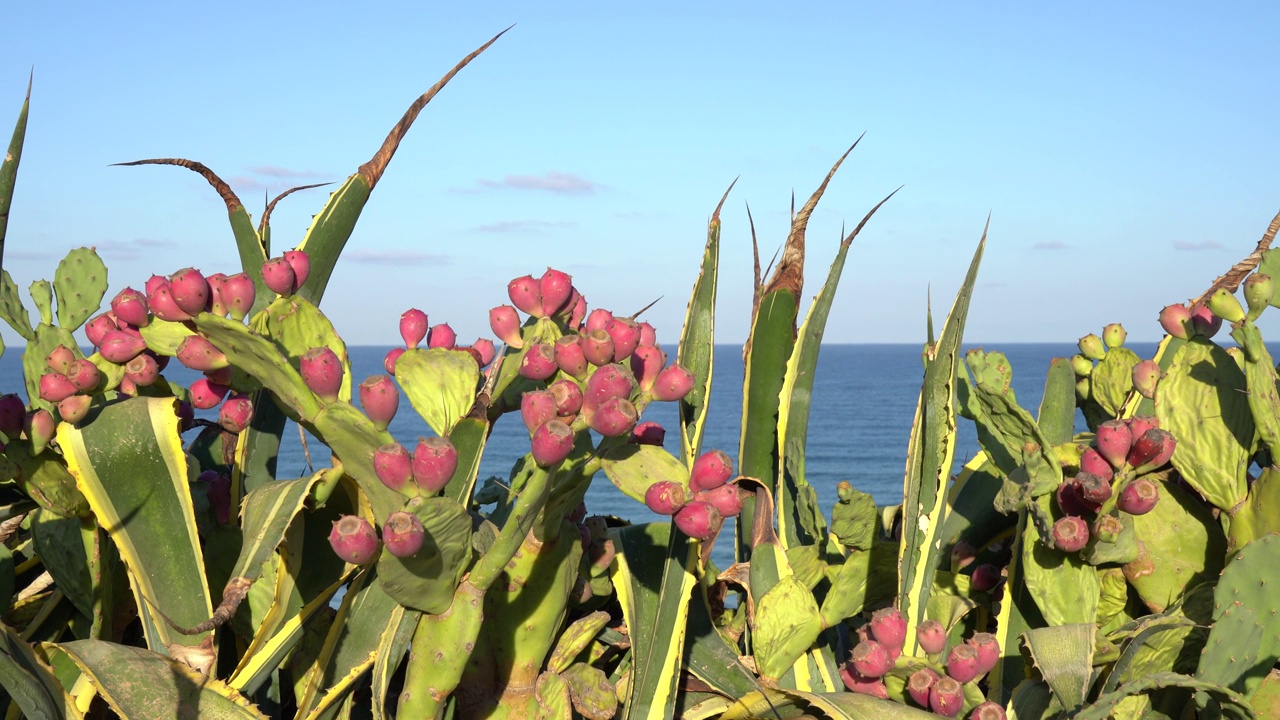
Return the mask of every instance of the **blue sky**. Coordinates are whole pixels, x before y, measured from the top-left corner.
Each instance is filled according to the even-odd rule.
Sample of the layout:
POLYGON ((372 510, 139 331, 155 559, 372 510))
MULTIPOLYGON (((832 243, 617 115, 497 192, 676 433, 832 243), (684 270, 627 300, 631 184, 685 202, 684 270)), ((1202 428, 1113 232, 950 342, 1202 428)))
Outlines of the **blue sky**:
MULTIPOLYGON (((647 316, 665 341, 677 338, 713 207, 733 178, 740 178, 725 207, 718 339, 742 341, 749 315, 751 252, 745 205, 750 204, 766 260, 786 236, 792 191, 802 203, 840 154, 863 132, 867 135, 834 180, 810 226, 807 296, 818 291, 842 229, 897 186, 904 185, 855 242, 826 335, 833 342, 921 342, 928 289, 939 317, 946 312, 989 213, 992 228, 966 337, 973 342, 1069 341, 1119 320, 1136 340, 1157 340, 1159 308, 1194 295, 1253 247, 1280 205, 1274 30, 1280 11, 1274 4, 820 3, 499 3, 382 5, 223 2, 94 5, 73 11, 38 2, 7 10, 0 54, 0 131, 7 135, 34 66, 30 125, 3 260, 20 285, 52 275, 57 259, 70 247, 95 244, 110 266, 111 292, 187 266, 233 273, 238 263, 220 199, 197 175, 175 168, 118 168, 110 163, 175 155, 204 162, 230 182, 256 217, 264 196, 297 184, 343 180, 371 156, 408 104, 468 52, 508 25, 515 27, 455 79, 419 117, 366 208, 322 304, 350 344, 394 344, 399 313, 412 305, 453 326, 463 341, 488 333, 487 309, 506 301, 506 281, 551 266, 570 272, 592 305, 629 313, 662 296, 647 316)), ((291 195, 272 216, 276 250, 294 246, 328 195, 324 189, 291 195)))

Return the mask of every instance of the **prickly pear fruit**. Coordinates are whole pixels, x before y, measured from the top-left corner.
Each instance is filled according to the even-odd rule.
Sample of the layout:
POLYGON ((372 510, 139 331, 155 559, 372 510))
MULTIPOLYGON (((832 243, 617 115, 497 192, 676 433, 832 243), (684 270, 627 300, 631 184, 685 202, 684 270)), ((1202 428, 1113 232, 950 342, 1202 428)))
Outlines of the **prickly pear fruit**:
POLYGON ((104 313, 94 317, 85 325, 85 333, 87 338, 92 345, 96 347, 101 346, 108 332, 119 330, 118 325, 113 315, 104 313))
POLYGON ((605 329, 613 341, 614 346, 613 361, 619 362, 631 356, 640 343, 640 330, 637 324, 632 319, 615 317, 607 323, 605 329))
POLYGON ((220 317, 225 317, 227 313, 226 307, 222 299, 221 292, 222 286, 226 279, 226 275, 221 273, 215 273, 205 277, 209 287, 208 311, 220 317))
POLYGON ((997 638, 993 633, 976 633, 965 642, 977 651, 978 667, 978 675, 982 676, 994 669, 1000 658, 1000 646, 997 638))
POLYGON ((1274 295, 1274 286, 1271 276, 1259 273, 1254 273, 1244 280, 1243 287, 1243 292, 1249 309, 1248 316, 1251 320, 1255 320, 1270 303, 1274 295))
POLYGON ((204 311, 208 304, 210 288, 206 279, 199 271, 193 268, 184 268, 170 276, 168 286, 174 301, 181 310, 189 315, 194 316, 204 311))
POLYGON ((1157 428, 1147 429, 1141 436, 1137 436, 1127 457, 1127 462, 1134 467, 1136 473, 1143 473, 1161 467, 1171 459, 1176 445, 1176 441, 1170 432, 1157 428))
POLYGON ((403 558, 414 555, 422 548, 425 538, 425 530, 417 516, 411 513, 403 511, 398 511, 390 514, 383 525, 382 532, 382 541, 387 550, 394 556, 403 558))
POLYGON ((207 470, 198 475, 197 482, 203 484, 215 521, 220 525, 225 525, 231 522, 230 501, 231 482, 230 478, 213 470, 207 470))
POLYGON ((614 343, 612 338, 604 329, 595 329, 583 336, 582 345, 584 356, 589 363, 596 366, 603 366, 612 362, 614 357, 614 343))
POLYGON ((527 391, 521 397, 521 417, 527 429, 531 434, 543 424, 557 417, 557 403, 552 391, 527 391))
POLYGON ((479 338, 473 342, 472 347, 479 356, 479 364, 481 368, 488 366, 494 359, 496 355, 496 349, 493 341, 486 338, 479 338))
POLYGON ((0 431, 9 442, 16 439, 22 431, 26 410, 25 405, 17 394, 10 393, 0 396, 0 431))
POLYGON ((1102 338, 1107 348, 1112 349, 1117 348, 1122 346, 1127 336, 1127 333, 1119 322, 1105 325, 1102 338))
POLYGON ((629 398, 634 387, 634 380, 629 371, 623 369, 621 365, 615 364, 610 364, 598 368, 587 381, 584 390, 583 409, 589 415, 609 399, 617 397, 629 398))
POLYGON ((1210 297, 1207 302, 1208 308, 1214 315, 1223 320, 1234 323, 1243 320, 1245 316, 1245 312, 1239 301, 1231 292, 1224 288, 1218 288, 1210 297))
POLYGON ((54 436, 56 428, 56 423, 51 413, 43 409, 38 409, 27 413, 24 422, 24 430, 31 443, 33 455, 38 455, 45 449, 54 436))
POLYGON ((616 547, 612 539, 608 537, 598 537, 591 541, 587 549, 586 556, 593 569, 603 570, 609 568, 616 556, 616 547))
POLYGON ((574 443, 574 434, 567 424, 557 419, 553 419, 540 426, 533 434, 531 441, 531 453, 536 464, 542 467, 549 467, 555 465, 565 459, 572 450, 574 443))
POLYGON ((691 499, 685 487, 679 483, 672 481, 659 481, 650 485, 645 492, 645 505, 652 511, 661 515, 673 515, 691 499))
POLYGON ((651 421, 647 421, 638 424, 632 431, 631 443, 636 444, 662 446, 665 439, 665 429, 658 423, 651 421))
POLYGON ((1102 360, 1105 356, 1106 348, 1102 338, 1093 333, 1080 338, 1078 344, 1079 348, 1084 356, 1092 360, 1102 360))
POLYGON ((283 296, 292 295, 296 286, 296 275, 291 264, 283 256, 267 260, 262 267, 262 271, 264 283, 271 291, 283 296))
POLYGON ((539 292, 543 311, 549 316, 557 314, 566 309, 567 304, 571 297, 573 289, 571 277, 560 271, 548 268, 539 281, 539 292))
POLYGON ((363 409, 378 430, 385 430, 398 411, 399 394, 398 389, 390 376, 386 375, 376 375, 368 378, 360 384, 358 390, 360 403, 363 409))
POLYGON ((405 351, 405 348, 400 348, 396 347, 389 351, 384 358, 384 367, 390 375, 394 375, 395 373, 396 362, 405 351))
POLYGON ((1100 542, 1111 543, 1115 543, 1124 529, 1123 523, 1118 517, 1109 514, 1100 516, 1094 523, 1091 529, 1092 535, 1100 542))
POLYGON ((489 314, 490 326, 496 336, 507 345, 518 350, 523 347, 523 340, 520 333, 521 324, 515 308, 508 305, 501 305, 490 309, 489 314))
POLYGON ((67 375, 76 359, 74 352, 70 349, 63 345, 59 345, 47 355, 45 360, 47 368, 57 374, 67 375))
POLYGON ((416 348, 421 341, 426 337, 428 326, 428 317, 422 310, 411 308, 403 313, 399 322, 399 330, 407 348, 416 348))
POLYGON ((346 562, 358 565, 366 564, 375 558, 378 550, 378 538, 371 524, 361 516, 345 515, 333 524, 329 539, 332 548, 337 555, 346 562))
POLYGON ((456 448, 448 438, 434 436, 429 438, 420 438, 413 454, 413 475, 418 485, 429 495, 433 495, 445 487, 453 476, 458 464, 458 456, 456 448))
POLYGON ((67 376, 73 386, 80 392, 88 392, 96 388, 101 379, 101 374, 96 365, 90 360, 83 358, 73 362, 67 376))
POLYGON ((723 518, 717 509, 709 503, 698 501, 691 501, 677 511, 673 519, 677 527, 688 536, 701 540, 706 540, 717 534, 723 523, 723 518))
POLYGON ((656 331, 650 323, 646 322, 642 322, 638 324, 640 331, 640 345, 644 345, 657 346, 656 335, 656 331))
POLYGON ((636 347, 630 358, 630 366, 640 389, 647 392, 651 390, 666 361, 666 354, 658 347, 641 345, 636 347))
POLYGON ((1083 518, 1076 516, 1066 516, 1056 521, 1053 526, 1052 536, 1055 547, 1061 551, 1070 553, 1077 552, 1085 547, 1089 538, 1089 527, 1083 518))
POLYGON ((977 591, 984 592, 994 589, 1002 580, 1001 569, 995 565, 990 563, 984 563, 976 567, 971 577, 971 587, 977 591))
POLYGON ((1100 424, 1097 429, 1095 440, 1095 445, 1099 454, 1111 464, 1113 468, 1119 469, 1124 463, 1133 441, 1130 429, 1124 421, 1116 420, 1110 420, 1100 424))
POLYGON ((638 419, 638 414, 633 404, 625 398, 615 397, 604 402, 589 418, 588 423, 591 428, 605 437, 616 437, 629 434, 636 424, 638 419))
POLYGON ((890 656, 895 658, 900 655, 904 645, 907 628, 907 622, 905 616, 896 608, 890 607, 878 610, 873 613, 869 625, 871 634, 877 642, 884 646, 889 652, 890 656))
POLYGON ((229 362, 226 356, 207 339, 200 335, 188 335, 178 346, 176 357, 186 367, 199 371, 208 371, 228 367, 229 362))
POLYGON ((146 349, 146 344, 140 337, 121 330, 111 330, 106 332, 99 346, 99 351, 103 358, 111 362, 124 365, 146 349))
POLYGON ((554 347, 554 354, 557 365, 562 372, 580 380, 586 378, 589 370, 588 362, 583 351, 581 335, 565 335, 556 340, 554 347))
POLYGON ((1160 312, 1159 321, 1165 332, 1178 339, 1189 340, 1194 331, 1190 313, 1185 305, 1179 303, 1167 306, 1160 312))
POLYGON ((907 684, 907 691, 914 701, 922 707, 927 709, 930 705, 930 692, 932 688, 941 678, 939 674, 927 666, 918 670, 911 675, 907 684))
POLYGON ((342 363, 332 349, 326 346, 309 349, 300 359, 299 371, 307 387, 322 399, 331 402, 337 400, 344 374, 342 363))
POLYGON ((1077 490, 1081 499, 1085 502, 1096 507, 1107 501, 1112 496, 1112 489, 1110 484, 1099 477, 1090 473, 1080 472, 1075 478, 1077 490))
POLYGON ((256 288, 251 278, 243 272, 228 276, 221 283, 219 293, 221 302, 231 318, 237 321, 242 321, 251 309, 256 299, 256 288))
POLYGON ((204 410, 216 407, 223 399, 229 391, 229 387, 215 383, 207 378, 200 378, 193 382, 190 388, 190 401, 193 407, 204 410))
POLYGON ((1110 463, 1101 456, 1096 449, 1091 447, 1086 449, 1081 453, 1080 467, 1081 471, 1093 474, 1108 482, 1113 478, 1114 471, 1110 463))
POLYGON ((152 314, 164 321, 180 322, 192 319, 191 314, 181 309, 173 296, 171 287, 166 282, 148 295, 148 306, 152 314))
POLYGON ((695 379, 692 372, 678 364, 673 364, 661 370, 652 387, 651 393, 654 399, 661 401, 678 401, 683 399, 692 389, 695 379))
POLYGON ((841 665, 840 670, 841 679, 850 692, 867 695, 887 700, 888 696, 887 687, 881 678, 867 678, 857 673, 851 662, 841 665))
POLYGON ((531 276, 527 275, 512 280, 508 285, 508 294, 514 306, 526 314, 539 318, 547 316, 543 309, 539 282, 531 276))
POLYGON ((742 504, 737 484, 726 484, 709 490, 701 491, 695 494, 694 499, 710 503, 716 507, 722 517, 735 517, 741 512, 742 504))
POLYGON ((38 393, 40 398, 51 403, 56 403, 77 393, 78 389, 66 376, 55 372, 51 372, 41 376, 38 385, 38 393))
POLYGON ((456 333, 446 322, 430 327, 427 338, 428 348, 452 348, 456 346, 456 333))
POLYGON ((125 377, 138 386, 148 386, 152 384, 158 379, 160 370, 159 364, 154 356, 145 352, 140 354, 125 364, 125 377))
POLYGON ((1159 499, 1159 492, 1154 482, 1147 478, 1141 477, 1130 482, 1121 492, 1117 502, 1117 508, 1132 515, 1142 515, 1152 511, 1159 499))
POLYGON ((572 330, 579 330, 587 312, 587 304, 585 298, 575 289, 573 295, 570 300, 571 306, 568 312, 569 317, 566 326, 572 330))
POLYGON ((1090 504, 1085 502, 1081 495, 1080 486, 1074 477, 1063 481, 1056 491, 1055 496, 1059 510, 1064 514, 1070 516, 1083 516, 1094 509, 1090 504))
POLYGON ((581 389, 573 380, 562 379, 552 383, 547 389, 555 401, 556 414, 563 418, 575 415, 580 411, 583 403, 583 394, 581 389))
POLYGON ((1145 360, 1136 364, 1133 369, 1132 376, 1134 386, 1142 396, 1148 399, 1154 399, 1156 386, 1162 375, 1159 365, 1154 360, 1145 360))
POLYGON ((251 399, 247 395, 239 394, 228 398, 221 407, 219 417, 219 423, 230 432, 238 433, 244 430, 251 423, 253 416, 253 407, 251 399))
POLYGON ((993 701, 985 701, 973 709, 969 716, 970 720, 1006 720, 1007 716, 1004 707, 993 701))
POLYGON ((408 494, 414 494, 414 484, 413 461, 409 451, 398 443, 392 442, 379 447, 373 454, 373 464, 376 475, 385 486, 397 492, 408 494))
POLYGON ((973 562, 976 556, 976 550, 970 542, 964 539, 960 539, 951 547, 950 556, 953 571, 963 569, 973 562))
POLYGON ((551 377, 558 370, 552 345, 545 343, 535 343, 527 350, 520 363, 519 374, 523 377, 533 380, 545 380, 551 377))
POLYGON ((732 477, 734 465, 732 459, 720 450, 712 450, 702 454, 695 460, 690 472, 690 489, 694 492, 712 489, 723 485, 732 477))
POLYGON ((966 683, 979 676, 979 666, 978 653, 975 647, 965 644, 961 644, 952 648, 945 662, 947 673, 950 677, 961 683, 966 683))
POLYGON ((598 308, 592 311, 587 316, 584 324, 583 331, 584 336, 596 330, 606 330, 609 321, 614 318, 611 312, 602 308, 598 308))
POLYGON ((87 415, 92 399, 90 395, 73 395, 57 403, 60 420, 73 424, 77 423, 87 415))
POLYGON ((1217 333, 1221 326, 1222 318, 1214 314, 1203 304, 1195 304, 1189 310, 1194 333, 1211 339, 1217 333))
POLYGON ((964 700, 962 684, 952 677, 943 677, 934 684, 930 691, 930 708, 936 713, 945 717, 956 717, 963 708, 964 700))
POLYGON ((860 642, 853 650, 850 661, 860 676, 871 678, 878 678, 883 676, 895 665, 893 656, 886 647, 877 641, 868 640, 860 642))
POLYGON ((925 652, 932 655, 940 653, 945 649, 947 638, 945 627, 938 620, 925 620, 918 625, 917 632, 917 639, 920 646, 925 652))
POLYGON ((294 280, 292 292, 297 292, 306 282, 309 276, 311 262, 308 254, 304 251, 295 249, 283 252, 283 259, 289 264, 293 271, 294 275, 294 280))
POLYGON ((150 320, 146 296, 139 291, 127 287, 116 295, 111 302, 111 308, 117 319, 135 327, 142 327, 147 325, 150 320))
POLYGON ((1070 359, 1070 363, 1074 374, 1078 377, 1089 377, 1093 371, 1094 363, 1093 361, 1081 354, 1075 354, 1070 359))

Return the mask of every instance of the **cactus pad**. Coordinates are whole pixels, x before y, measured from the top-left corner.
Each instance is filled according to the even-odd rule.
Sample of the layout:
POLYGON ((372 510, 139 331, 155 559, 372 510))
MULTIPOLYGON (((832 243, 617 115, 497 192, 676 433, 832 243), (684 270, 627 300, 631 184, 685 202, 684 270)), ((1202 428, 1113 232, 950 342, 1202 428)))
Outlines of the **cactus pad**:
POLYGON ((1202 680, 1219 683, 1247 696, 1257 689, 1280 656, 1280 594, 1275 590, 1274 569, 1280 565, 1280 535, 1270 534, 1253 541, 1239 551, 1222 572, 1214 596, 1214 619, 1196 677, 1202 680))
POLYGON ((394 556, 384 548, 378 563, 378 580, 384 591, 402 605, 428 613, 442 613, 452 604, 454 592, 470 558, 471 519, 465 508, 453 501, 445 498, 414 498, 406 509, 415 514, 422 523, 425 533, 423 547, 414 555, 404 558, 394 556))
POLYGON ((1124 567, 1126 576, 1148 607, 1160 613, 1191 587, 1215 576, 1220 568, 1225 551, 1225 537, 1209 511, 1183 490, 1164 482, 1156 482, 1159 499, 1152 511, 1132 518, 1134 532, 1140 540, 1139 557, 1124 567))
POLYGON ((69 330, 76 330, 86 322, 100 307, 108 286, 107 269, 93 248, 72 249, 59 264, 55 272, 53 288, 57 298, 57 319, 60 326, 69 330))

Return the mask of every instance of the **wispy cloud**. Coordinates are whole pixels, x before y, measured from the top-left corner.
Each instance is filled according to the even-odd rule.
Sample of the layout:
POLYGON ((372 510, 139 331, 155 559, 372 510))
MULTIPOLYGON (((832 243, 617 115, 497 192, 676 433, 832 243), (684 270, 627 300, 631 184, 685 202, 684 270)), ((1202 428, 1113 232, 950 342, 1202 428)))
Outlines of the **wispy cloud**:
POLYGON ((5 259, 24 260, 48 260, 54 258, 54 253, 47 251, 15 250, 8 250, 5 254, 5 259))
POLYGON ((576 227, 577 223, 568 221, 522 220, 509 220, 479 225, 472 229, 476 231, 490 233, 511 233, 530 234, 539 232, 543 230, 552 229, 576 227))
POLYGON ((427 253, 409 250, 357 250, 343 256, 345 260, 357 263, 379 265, 443 265, 451 263, 451 259, 448 255, 427 253))
POLYGON ((1184 251, 1194 251, 1217 250, 1225 248, 1220 242, 1214 241, 1191 242, 1185 241, 1174 241, 1173 245, 1175 250, 1184 251))
POLYGON ((1055 240, 1049 241, 1040 241, 1035 243, 1031 246, 1033 250, 1060 250, 1067 249, 1069 246, 1065 243, 1055 240))
POLYGON ((104 240, 94 244, 94 248, 102 257, 124 261, 129 261, 141 258, 145 252, 159 248, 173 247, 177 245, 173 240, 150 238, 137 238, 127 241, 104 240))
MULTIPOLYGON (((591 195, 604 186, 574 174, 553 171, 540 175, 506 175, 500 180, 479 179, 476 184, 483 189, 507 189, 543 191, 566 195, 591 195)), ((464 189, 459 192, 472 192, 464 189)))
POLYGON ((295 170, 272 165, 260 165, 249 168, 250 172, 256 175, 285 179, 315 179, 329 177, 323 173, 311 170, 295 170))

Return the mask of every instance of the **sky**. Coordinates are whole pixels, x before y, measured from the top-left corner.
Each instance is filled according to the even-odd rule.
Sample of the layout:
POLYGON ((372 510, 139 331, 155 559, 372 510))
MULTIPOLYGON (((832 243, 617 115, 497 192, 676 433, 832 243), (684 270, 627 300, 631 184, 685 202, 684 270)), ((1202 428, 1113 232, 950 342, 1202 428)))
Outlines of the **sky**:
MULTIPOLYGON (((152 157, 183 157, 204 163, 229 182, 257 220, 266 195, 305 183, 341 182, 371 156, 409 104, 466 54, 509 25, 515 26, 454 79, 420 115, 376 188, 330 282, 322 306, 348 344, 394 346, 400 312, 415 306, 457 330, 460 342, 488 335, 487 310, 507 300, 507 281, 553 267, 569 273, 590 304, 627 315, 660 298, 645 315, 664 342, 677 340, 715 204, 737 178, 724 210, 716 340, 741 343, 748 331, 752 272, 749 206, 766 263, 786 238, 793 194, 802 204, 841 153, 865 133, 814 213, 808 232, 806 301, 820 289, 841 237, 880 199, 902 186, 854 242, 826 332, 827 343, 923 342, 928 296, 940 325, 989 217, 991 230, 965 336, 970 343, 1070 342, 1111 322, 1123 322, 1132 340, 1159 340, 1158 310, 1196 295, 1254 247, 1280 206, 1276 28, 1280 6, 1273 3, 803 3, 378 3, 124 3, 26 4, 7 9, 0 53, 0 133, 6 138, 33 71, 30 119, 2 262, 21 287, 52 275, 58 259, 74 246, 93 245, 108 263, 111 295, 190 265, 209 273, 240 269, 222 201, 198 175, 175 167, 114 167, 110 164, 152 157)), ((275 253, 297 245, 330 188, 292 194, 272 214, 275 253)), ((1260 323, 1276 337, 1280 310, 1260 323)))

